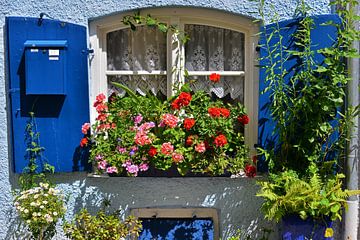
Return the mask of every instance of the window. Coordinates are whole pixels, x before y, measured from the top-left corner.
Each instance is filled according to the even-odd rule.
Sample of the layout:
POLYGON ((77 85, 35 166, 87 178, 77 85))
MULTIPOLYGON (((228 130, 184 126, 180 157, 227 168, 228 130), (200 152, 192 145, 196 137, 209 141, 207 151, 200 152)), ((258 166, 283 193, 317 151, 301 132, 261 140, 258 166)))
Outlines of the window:
MULTIPOLYGON (((92 103, 97 94, 106 92, 110 94, 115 91, 122 93, 120 89, 116 89, 110 82, 115 81, 126 85, 141 94, 151 92, 161 98, 170 97, 173 93, 173 84, 177 82, 183 83, 189 80, 184 77, 183 71, 174 71, 174 69, 186 69, 191 79, 197 79, 192 83, 192 89, 196 90, 200 89, 205 90, 215 98, 220 98, 226 101, 238 101, 244 104, 252 121, 245 127, 245 143, 251 147, 251 154, 255 151, 253 147, 257 140, 258 73, 254 66, 256 58, 255 49, 257 42, 255 35, 258 31, 258 27, 249 19, 228 13, 213 10, 182 8, 164 8, 141 11, 142 16, 148 14, 168 24, 176 25, 189 34, 190 39, 185 46, 179 46, 175 40, 175 36, 170 32, 166 35, 155 29, 139 26, 136 31, 132 31, 120 22, 125 14, 114 15, 90 22, 90 39, 91 47, 95 50, 91 65, 90 99, 92 103), (215 85, 208 81, 208 76, 215 72, 222 76, 220 84, 215 85)), ((91 115, 94 120, 95 112, 91 108, 91 115)))
POLYGON ((218 210, 214 208, 206 208, 202 207, 192 208, 167 208, 139 208, 131 209, 130 214, 133 215, 142 221, 143 227, 139 239, 185 239, 200 240, 205 239, 218 240, 220 232, 219 229, 219 217, 218 210))

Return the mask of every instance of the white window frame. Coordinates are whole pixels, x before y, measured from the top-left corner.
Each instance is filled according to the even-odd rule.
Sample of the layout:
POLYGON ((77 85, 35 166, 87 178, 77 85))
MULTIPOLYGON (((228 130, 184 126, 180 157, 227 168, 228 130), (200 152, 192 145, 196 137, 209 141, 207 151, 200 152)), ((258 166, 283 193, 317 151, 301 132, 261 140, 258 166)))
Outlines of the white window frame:
MULTIPOLYGON (((245 127, 245 142, 250 148, 250 154, 253 155, 257 152, 254 146, 257 142, 258 126, 258 116, 259 78, 258 73, 256 48, 258 41, 257 34, 259 31, 259 26, 250 19, 242 16, 215 10, 191 8, 179 8, 166 8, 146 9, 141 11, 141 15, 150 15, 168 24, 178 25, 182 30, 185 24, 197 24, 229 29, 243 33, 245 37, 245 44, 244 48, 245 52, 244 71, 210 71, 194 72, 190 71, 189 75, 205 76, 215 72, 221 75, 244 76, 244 104, 251 121, 245 127)), ((107 76, 112 75, 130 75, 134 74, 147 75, 167 75, 167 93, 168 97, 173 94, 172 85, 176 77, 176 73, 172 71, 138 71, 134 73, 133 71, 107 71, 106 35, 110 32, 129 27, 121 23, 122 18, 126 15, 132 15, 136 12, 127 12, 119 14, 108 16, 93 20, 89 22, 90 48, 94 49, 94 54, 90 60, 90 72, 89 85, 90 103, 94 102, 97 95, 101 93, 107 93, 108 89, 107 82, 107 76)), ((174 65, 177 69, 184 69, 183 64, 176 66, 175 60, 178 50, 181 53, 182 63, 185 63, 184 47, 179 45, 175 48, 172 48, 175 41, 172 34, 168 32, 167 39, 167 69, 173 69, 174 65)), ((95 121, 96 113, 91 103, 90 108, 90 118, 93 123, 95 121)), ((184 82, 184 78, 181 72, 179 82, 184 82)))

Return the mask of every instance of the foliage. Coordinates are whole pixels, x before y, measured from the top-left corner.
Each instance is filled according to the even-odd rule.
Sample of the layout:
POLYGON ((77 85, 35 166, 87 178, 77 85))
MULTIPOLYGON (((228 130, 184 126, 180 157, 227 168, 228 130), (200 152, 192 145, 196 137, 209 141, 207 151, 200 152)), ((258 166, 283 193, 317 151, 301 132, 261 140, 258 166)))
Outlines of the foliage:
POLYGON ((69 238, 75 240, 85 240, 89 239, 96 240, 118 240, 129 236, 136 237, 138 236, 141 229, 140 221, 136 220, 134 217, 130 216, 123 222, 119 219, 118 212, 114 212, 113 214, 107 214, 102 210, 98 212, 95 216, 90 215, 86 209, 82 209, 80 213, 76 215, 74 221, 71 223, 66 223, 64 226, 64 231, 69 238))
POLYGON ((46 174, 50 174, 54 172, 54 167, 45 161, 44 160, 42 154, 44 148, 40 146, 39 140, 40 134, 37 130, 34 112, 29 112, 30 118, 26 125, 25 134, 25 141, 27 145, 26 153, 26 157, 29 162, 27 167, 23 171, 19 178, 19 182, 20 184, 21 190, 25 190, 33 188, 37 186, 39 182, 48 182, 47 177, 46 179, 46 174))
POLYGON ((41 147, 39 138, 40 134, 37 129, 34 113, 30 112, 30 118, 26 126, 25 133, 25 141, 27 145, 26 153, 25 157, 29 160, 28 166, 24 168, 23 172, 19 177, 20 191, 14 191, 14 205, 18 212, 20 219, 27 225, 29 230, 32 234, 32 238, 40 240, 47 239, 51 239, 56 232, 55 226, 58 219, 63 217, 65 213, 64 201, 63 197, 54 187, 47 178, 48 174, 54 173, 54 167, 48 163, 47 163, 42 154, 45 148, 41 147))
POLYGON ((286 215, 297 214, 303 219, 310 217, 317 220, 325 220, 324 217, 328 217, 332 220, 341 219, 343 209, 348 207, 346 201, 349 196, 360 194, 360 190, 342 190, 342 181, 345 176, 342 174, 338 174, 324 182, 320 177, 316 166, 311 166, 310 168, 312 173, 306 178, 300 178, 296 172, 292 170, 286 171, 282 173, 270 175, 269 181, 258 182, 261 186, 261 191, 256 195, 264 198, 265 202, 262 206, 262 209, 267 219, 274 219, 278 221, 286 215))
POLYGON ((20 217, 27 225, 32 234, 33 239, 37 239, 41 240, 46 239, 51 239, 55 232, 55 226, 58 219, 63 217, 65 213, 65 209, 64 204, 63 195, 59 194, 59 191, 50 186, 48 183, 39 183, 39 187, 34 187, 27 190, 23 191, 17 196, 15 197, 14 204, 17 210, 20 217))
MULTIPOLYGON (((352 46, 352 42, 360 40, 360 33, 354 29, 353 22, 358 18, 353 11, 357 1, 347 0, 337 0, 330 3, 338 6, 338 13, 341 18, 341 23, 326 23, 337 28, 337 38, 333 46, 314 51, 315 47, 310 39, 314 26, 314 21, 302 11, 298 19, 298 25, 293 40, 293 49, 286 48, 281 35, 281 30, 277 19, 271 32, 264 26, 265 44, 261 46, 268 54, 263 60, 266 64, 265 69, 268 88, 264 91, 270 93, 271 99, 270 109, 276 128, 279 144, 274 150, 259 149, 265 156, 269 164, 270 177, 268 181, 260 182, 261 190, 257 195, 265 199, 262 209, 268 219, 280 220, 285 214, 298 214, 301 218, 312 217, 319 220, 327 217, 332 220, 341 219, 341 213, 346 204, 346 197, 360 193, 359 191, 343 190, 344 174, 336 174, 339 170, 345 157, 349 129, 353 123, 353 119, 358 116, 358 106, 346 107, 345 102, 347 84, 351 79, 347 70, 346 59, 357 57, 356 50, 352 46), (288 71, 286 64, 289 60, 296 61, 296 65, 288 71), (324 58, 320 61, 314 58, 316 53, 321 54, 324 58)), ((303 4, 300 11, 308 8, 303 4)))
MULTIPOLYGON (((162 102, 154 96, 137 96, 128 89, 129 97, 111 96, 107 103, 104 95, 100 95, 94 105, 98 111, 97 121, 93 126, 93 134, 90 141, 93 143, 91 147, 91 155, 98 172, 119 173, 126 170, 129 175, 136 176, 139 171, 147 171, 150 165, 161 170, 167 170, 175 164, 180 174, 185 174, 189 171, 215 175, 222 174, 226 171, 237 173, 244 168, 248 159, 248 151, 244 144, 243 129, 243 124, 239 123, 238 118, 245 116, 245 109, 241 104, 231 105, 218 100, 214 101, 205 92, 199 91, 195 93, 181 91, 168 101, 162 102)), ((184 85, 183 90, 188 88, 184 85)))

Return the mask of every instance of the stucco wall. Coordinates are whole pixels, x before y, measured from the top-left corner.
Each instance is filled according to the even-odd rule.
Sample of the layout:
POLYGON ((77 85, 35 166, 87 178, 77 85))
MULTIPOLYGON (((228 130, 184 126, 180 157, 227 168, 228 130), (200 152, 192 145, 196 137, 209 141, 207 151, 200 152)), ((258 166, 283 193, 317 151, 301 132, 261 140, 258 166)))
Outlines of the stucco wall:
MULTIPOLYGON (((209 206, 219 208, 221 212, 220 216, 221 230, 225 239, 239 227, 249 232, 259 232, 259 229, 265 226, 270 227, 276 231, 277 227, 267 225, 259 212, 260 200, 254 196, 256 191, 255 180, 251 179, 199 178, 109 178, 105 179, 89 178, 83 173, 74 173, 72 174, 56 174, 55 179, 60 186, 70 197, 67 205, 68 209, 66 218, 70 219, 81 207, 88 207, 95 211, 104 197, 111 198, 113 208, 121 208, 125 210, 134 207, 157 206, 209 206)), ((80 24, 86 26, 90 19, 123 11, 142 8, 166 6, 187 6, 212 8, 257 18, 257 5, 254 1, 222 0, 154 0, 150 1, 140 0, 105 0, 101 1, 89 0, 0 0, 0 152, 0 239, 21 239, 17 230, 16 214, 11 206, 12 202, 11 190, 16 186, 16 178, 10 169, 8 138, 8 126, 5 89, 6 83, 6 70, 4 40, 4 30, 5 16, 25 16, 38 17, 40 12, 45 12, 53 18, 80 24)), ((284 19, 292 17, 297 0, 266 0, 267 12, 272 12, 270 5, 274 5, 277 13, 284 19)), ((320 0, 314 1, 308 0, 315 14, 329 13, 331 9, 327 6, 328 0, 320 0)), ((55 239, 63 239, 61 232, 55 239)), ((278 239, 275 233, 272 239, 278 239)))

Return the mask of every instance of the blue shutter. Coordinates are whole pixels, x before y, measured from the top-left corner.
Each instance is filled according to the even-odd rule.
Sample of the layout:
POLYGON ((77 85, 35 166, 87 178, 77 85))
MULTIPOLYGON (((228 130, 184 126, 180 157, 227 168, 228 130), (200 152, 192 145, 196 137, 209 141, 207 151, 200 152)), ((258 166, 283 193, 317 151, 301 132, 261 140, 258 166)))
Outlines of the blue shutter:
POLYGON ((81 171, 88 167, 87 152, 79 148, 79 142, 82 138, 81 127, 84 122, 89 122, 88 66, 87 45, 87 34, 86 27, 60 21, 44 19, 40 22, 38 18, 16 17, 6 17, 7 64, 8 68, 7 87, 9 98, 9 113, 11 128, 11 141, 10 146, 15 172, 20 173, 29 162, 25 157, 26 153, 25 130, 26 125, 30 118, 28 113, 34 111, 37 129, 40 134, 40 145, 46 149, 42 154, 42 158, 55 167, 55 171, 62 172, 81 171))
MULTIPOLYGON (((275 124, 271 117, 268 107, 271 102, 270 92, 262 93, 268 86, 265 81, 266 73, 264 68, 260 68, 259 93, 259 108, 258 131, 258 146, 266 150, 276 149, 279 145, 275 128, 275 124)), ((313 17, 314 21, 314 28, 311 32, 311 36, 314 53, 315 51, 314 60, 318 63, 322 63, 323 56, 315 52, 319 49, 332 46, 336 40, 337 32, 336 27, 323 24, 331 21, 335 23, 340 23, 340 18, 336 15, 321 15, 313 17)), ((283 45, 288 49, 291 50, 295 49, 295 45, 292 36, 295 32, 298 26, 298 19, 293 19, 289 20, 278 22, 278 26, 275 24, 266 25, 266 28, 261 29, 262 34, 260 37, 259 45, 262 46, 266 43, 265 38, 265 33, 264 29, 266 29, 266 35, 269 36, 276 28, 280 29, 279 33, 282 38, 283 45)), ((291 77, 292 71, 296 65, 296 59, 293 58, 284 63, 284 68, 290 73, 286 76, 285 81, 291 77)), ((264 58, 268 55, 268 54, 265 48, 261 47, 260 50, 260 66, 269 65, 264 58)), ((266 171, 267 167, 262 156, 259 160, 258 167, 259 171, 266 171)), ((275 33, 270 43, 270 47, 274 46, 279 40, 279 35, 275 33)))

